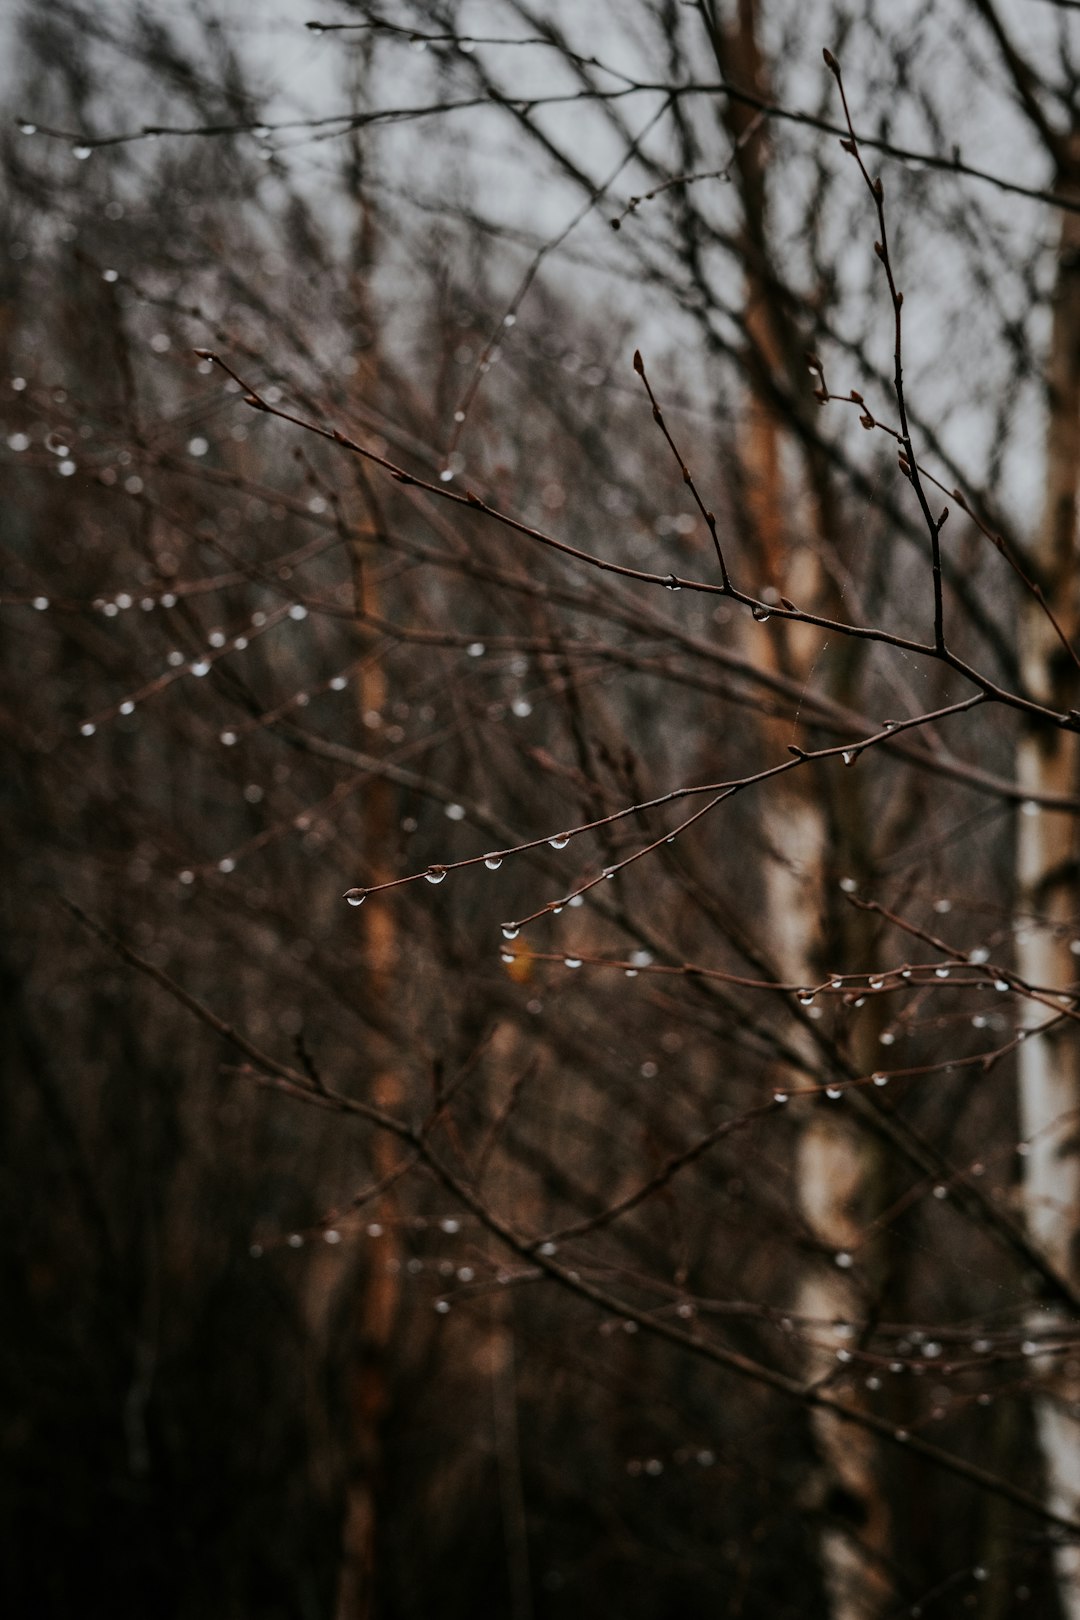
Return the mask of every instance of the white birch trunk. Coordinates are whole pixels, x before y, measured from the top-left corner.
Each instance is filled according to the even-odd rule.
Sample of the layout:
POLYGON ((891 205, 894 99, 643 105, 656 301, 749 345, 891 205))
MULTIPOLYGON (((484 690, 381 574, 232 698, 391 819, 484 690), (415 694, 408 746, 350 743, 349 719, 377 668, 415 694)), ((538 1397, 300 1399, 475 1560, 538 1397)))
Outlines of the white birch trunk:
MULTIPOLYGON (((804 1370, 815 1381, 836 1372, 836 1352, 850 1343, 838 1326, 857 1319, 866 1311, 861 1289, 845 1262, 852 1255, 865 1264, 864 1233, 868 1192, 881 1172, 879 1148, 842 1106, 827 1111, 816 1105, 805 1115, 797 1153, 796 1177, 800 1207, 824 1254, 808 1263, 794 1302, 799 1315, 822 1325, 808 1329, 809 1349, 804 1370)), ((815 1505, 831 1522, 822 1535, 821 1558, 832 1620, 876 1620, 892 1602, 890 1584, 883 1574, 888 1538, 888 1516, 880 1490, 873 1437, 817 1411, 812 1420, 822 1468, 811 1489, 815 1505)), ((782 975, 790 981, 813 983, 820 942, 829 829, 823 807, 808 798, 793 795, 776 803, 768 828, 780 859, 771 860, 766 876, 770 947, 782 975)))
MULTIPOLYGON (((865 1314, 864 1279, 875 1268, 877 1243, 868 1254, 863 1232, 883 1177, 880 1148, 846 1108, 809 1105, 804 1115, 794 1171, 800 1208, 822 1252, 808 1260, 794 1302, 798 1314, 822 1325, 810 1330, 805 1371, 815 1381, 837 1372, 837 1351, 849 1343, 838 1327, 865 1314), (845 1263, 847 1256, 858 1256, 858 1276, 845 1263)), ((879 1482, 874 1438, 817 1411, 811 1419, 821 1464, 807 1497, 828 1522, 821 1539, 821 1564, 832 1620, 878 1620, 892 1604, 891 1584, 885 1575, 890 1520, 879 1482)), ((831 827, 826 807, 814 794, 809 779, 775 791, 764 810, 768 854, 765 873, 766 945, 783 981, 812 986, 820 975, 827 859, 845 829, 831 827)), ((748 500, 762 552, 776 561, 783 555, 784 512, 777 428, 761 408, 753 412, 744 450, 749 485, 748 500)), ((817 596, 821 583, 815 559, 805 551, 785 555, 785 575, 806 574, 799 591, 805 600, 817 596)), ((763 665, 777 667, 777 630, 747 626, 750 656, 763 665)), ((809 676, 818 650, 818 639, 792 635, 787 642, 788 664, 809 676)), ((767 721, 763 729, 772 754, 779 757, 790 732, 767 721)), ((865 1041, 875 1042, 878 1030, 869 1008, 863 1015, 865 1041)), ((804 1030, 788 1034, 811 1057, 814 1043, 804 1030)), ((804 1086, 801 1074, 785 1082, 804 1086)))
MULTIPOLYGON (((1025 1041, 1018 1060, 1020 1125, 1028 1146, 1024 1166, 1024 1196, 1028 1229, 1060 1274, 1080 1285, 1080 1048, 1073 1025, 1025 1041)), ((1077 495, 1080 479, 1080 215, 1064 213, 1047 376, 1048 412, 1045 504, 1034 553, 1035 568, 1059 625, 1074 646, 1079 622, 1077 495)), ((1019 816, 1017 855, 1019 927, 1016 950, 1019 974, 1038 984, 1063 990, 1075 986, 1080 964, 1069 948, 1080 906, 1076 818, 1036 811, 1019 816)), ((1035 1404, 1045 1468, 1048 1505, 1060 1513, 1080 1517, 1080 1382, 1058 1363, 1040 1369, 1044 1387, 1035 1404)), ((1034 600, 1028 600, 1021 614, 1020 643, 1023 676, 1032 695, 1056 707, 1078 705, 1075 672, 1048 617, 1034 600)), ((1080 740, 1074 733, 1041 731, 1024 736, 1018 748, 1018 778, 1027 791, 1076 794, 1080 785, 1080 740)), ((1080 1620, 1080 1547, 1060 1547, 1056 1561, 1062 1608, 1069 1620, 1080 1620)), ((1024 1021, 1031 1027, 1046 1020, 1048 1010, 1031 1005, 1024 1021)), ((1080 130, 1073 135, 1073 153, 1080 159, 1080 130)))

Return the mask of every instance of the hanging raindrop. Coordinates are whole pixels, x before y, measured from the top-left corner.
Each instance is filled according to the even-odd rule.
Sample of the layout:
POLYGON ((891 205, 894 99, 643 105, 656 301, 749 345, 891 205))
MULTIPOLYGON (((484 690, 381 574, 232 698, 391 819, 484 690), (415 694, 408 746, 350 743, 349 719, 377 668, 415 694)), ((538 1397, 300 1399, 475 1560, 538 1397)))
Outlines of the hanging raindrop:
POLYGON ((504 923, 501 930, 503 937, 508 940, 512 940, 518 937, 520 930, 519 926, 515 923, 504 923))
POLYGON ((497 871, 503 863, 503 856, 493 853, 488 855, 484 859, 484 864, 487 869, 493 871, 497 871))
POLYGON ((345 893, 344 897, 350 906, 357 907, 363 903, 367 896, 367 891, 362 888, 353 888, 345 893))
POLYGON ((424 875, 428 882, 434 884, 439 884, 444 880, 447 874, 445 867, 440 865, 432 865, 426 871, 424 875))
POLYGON ((550 847, 556 850, 562 850, 569 844, 571 834, 567 833, 562 833, 553 837, 548 840, 550 847))

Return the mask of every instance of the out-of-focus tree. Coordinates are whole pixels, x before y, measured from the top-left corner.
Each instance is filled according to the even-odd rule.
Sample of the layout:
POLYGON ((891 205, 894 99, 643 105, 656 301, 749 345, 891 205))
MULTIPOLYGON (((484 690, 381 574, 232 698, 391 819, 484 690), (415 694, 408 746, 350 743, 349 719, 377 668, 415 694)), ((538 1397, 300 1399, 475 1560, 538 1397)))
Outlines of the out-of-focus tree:
POLYGON ((59 2, 19 13, 17 99, 3 149, 10 201, 3 293, 5 804, 13 866, 5 928, 4 1261, 14 1328, 5 1338, 5 1593, 13 1610, 308 1616, 627 1613, 866 1616, 1078 1611, 1075 1437, 1080 1285, 1076 1272, 1076 483, 1080 429, 1075 102, 1080 39, 1068 6, 939 9, 635 0, 633 5, 331 3, 312 17, 59 2))

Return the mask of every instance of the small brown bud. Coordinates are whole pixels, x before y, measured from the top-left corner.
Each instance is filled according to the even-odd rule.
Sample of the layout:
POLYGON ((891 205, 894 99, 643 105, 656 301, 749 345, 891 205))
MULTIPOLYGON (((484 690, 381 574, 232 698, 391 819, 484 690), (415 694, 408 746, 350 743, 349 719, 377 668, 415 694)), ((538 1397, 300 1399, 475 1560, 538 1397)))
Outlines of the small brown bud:
POLYGON ((823 59, 826 66, 834 75, 839 76, 840 71, 838 62, 834 55, 828 48, 823 48, 823 59))
POLYGON ((644 376, 644 366, 640 350, 635 349, 633 359, 633 366, 635 371, 640 375, 644 376))

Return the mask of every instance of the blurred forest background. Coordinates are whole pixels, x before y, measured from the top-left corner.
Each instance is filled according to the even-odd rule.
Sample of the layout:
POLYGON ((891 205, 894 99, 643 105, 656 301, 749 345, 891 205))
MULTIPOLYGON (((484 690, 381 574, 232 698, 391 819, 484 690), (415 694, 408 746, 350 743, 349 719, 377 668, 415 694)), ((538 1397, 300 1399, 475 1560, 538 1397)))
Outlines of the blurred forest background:
POLYGON ((1077 482, 1080 475, 1080 12, 1069 0, 276 0, 8 0, 0 302, 4 893, 0 1591, 8 1614, 372 1620, 466 1617, 1080 1617, 1080 1173, 1077 482))

